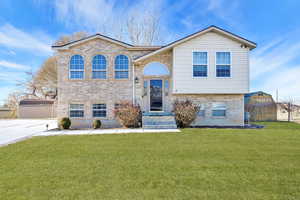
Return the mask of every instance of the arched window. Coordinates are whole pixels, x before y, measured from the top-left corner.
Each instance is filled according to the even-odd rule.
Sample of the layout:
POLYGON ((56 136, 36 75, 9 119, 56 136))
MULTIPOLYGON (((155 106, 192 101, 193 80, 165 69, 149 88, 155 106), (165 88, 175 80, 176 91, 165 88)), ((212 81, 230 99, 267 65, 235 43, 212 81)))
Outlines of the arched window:
POLYGON ((106 58, 102 55, 98 55, 94 56, 92 63, 92 78, 95 79, 106 79, 106 58))
POLYGON ((115 79, 128 79, 129 75, 129 61, 127 56, 123 55, 118 55, 115 59, 115 79))
POLYGON ((69 71, 70 69, 70 73, 69 75, 70 79, 83 79, 84 77, 84 61, 82 56, 80 55, 73 55, 70 60, 70 66, 69 71))

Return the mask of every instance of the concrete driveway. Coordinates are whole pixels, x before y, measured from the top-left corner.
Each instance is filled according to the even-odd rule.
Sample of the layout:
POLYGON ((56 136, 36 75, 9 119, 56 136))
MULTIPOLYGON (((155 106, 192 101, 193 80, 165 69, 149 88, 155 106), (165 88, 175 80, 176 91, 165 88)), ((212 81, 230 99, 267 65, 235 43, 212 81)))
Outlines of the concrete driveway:
POLYGON ((43 132, 46 131, 46 124, 50 125, 49 126, 49 130, 57 127, 57 121, 55 120, 51 120, 29 119, 24 120, 20 119, 16 119, 14 120, 0 120, 0 146, 6 145, 12 143, 31 137, 35 135, 43 132))

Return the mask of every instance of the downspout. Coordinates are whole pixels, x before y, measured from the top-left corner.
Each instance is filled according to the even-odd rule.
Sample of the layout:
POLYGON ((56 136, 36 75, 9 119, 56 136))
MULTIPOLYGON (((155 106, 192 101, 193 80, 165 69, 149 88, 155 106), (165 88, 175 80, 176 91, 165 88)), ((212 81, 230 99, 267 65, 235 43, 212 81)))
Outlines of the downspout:
POLYGON ((133 86, 133 91, 132 96, 133 94, 132 98, 132 102, 135 106, 135 66, 133 62, 132 78, 133 86))

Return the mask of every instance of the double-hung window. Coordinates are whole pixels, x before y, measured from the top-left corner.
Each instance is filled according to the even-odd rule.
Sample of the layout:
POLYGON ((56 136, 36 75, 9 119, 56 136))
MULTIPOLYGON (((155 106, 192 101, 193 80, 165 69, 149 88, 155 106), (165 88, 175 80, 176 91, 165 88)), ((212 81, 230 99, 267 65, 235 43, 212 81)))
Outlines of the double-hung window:
POLYGON ((231 56, 230 52, 216 52, 216 76, 219 77, 230 77, 231 75, 231 56))
POLYGON ((70 60, 69 73, 70 73, 69 75, 70 79, 83 79, 84 77, 84 61, 82 56, 80 55, 73 55, 70 60))
POLYGON ((193 52, 193 77, 207 77, 208 63, 208 57, 207 52, 193 52))
POLYGON ((102 55, 98 55, 94 56, 92 63, 92 78, 95 79, 106 79, 106 58, 102 55))
POLYGON ((226 117, 226 111, 227 109, 225 104, 223 103, 214 103, 212 106, 212 116, 217 117, 226 117))
POLYGON ((70 104, 69 109, 69 113, 70 111, 69 116, 72 118, 80 118, 84 117, 84 104, 70 104))
POLYGON ((93 104, 93 117, 106 117, 106 111, 107 113, 106 108, 106 104, 93 104))
POLYGON ((115 79, 128 79, 129 75, 129 61, 127 56, 123 55, 118 55, 117 57, 116 55, 115 62, 115 79))

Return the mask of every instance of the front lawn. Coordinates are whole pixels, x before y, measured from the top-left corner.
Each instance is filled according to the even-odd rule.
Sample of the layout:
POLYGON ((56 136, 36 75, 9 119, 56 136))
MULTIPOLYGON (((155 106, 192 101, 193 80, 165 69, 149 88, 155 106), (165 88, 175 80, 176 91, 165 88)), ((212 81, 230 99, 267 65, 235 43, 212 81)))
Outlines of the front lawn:
POLYGON ((182 133, 164 133, 142 134, 72 136, 38 137, 15 144, 0 148, 0 199, 23 200, 64 199, 110 199, 130 200, 139 199, 188 199, 219 199, 234 200, 247 199, 251 200, 258 199, 265 200, 272 199, 293 200, 300 199, 300 125, 291 123, 279 122, 281 123, 264 123, 268 128, 257 130, 225 129, 184 129, 182 133))

